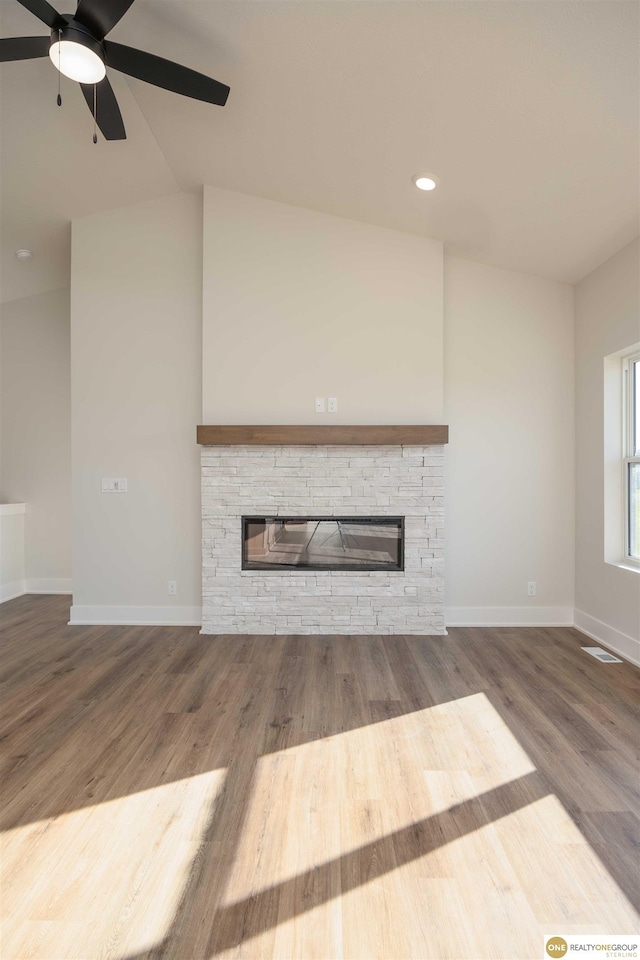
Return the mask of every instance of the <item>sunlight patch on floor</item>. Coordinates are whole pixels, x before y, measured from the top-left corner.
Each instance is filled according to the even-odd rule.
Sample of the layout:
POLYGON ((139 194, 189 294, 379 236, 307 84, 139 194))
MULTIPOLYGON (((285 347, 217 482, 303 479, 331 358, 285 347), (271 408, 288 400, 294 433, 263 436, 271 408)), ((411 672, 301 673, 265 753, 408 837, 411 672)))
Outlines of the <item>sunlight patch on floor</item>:
POLYGON ((534 771, 532 763, 486 696, 481 693, 301 744, 280 753, 264 756, 257 761, 250 804, 233 869, 225 890, 223 905, 229 905, 385 836, 534 771))
POLYGON ((5 833, 2 838, 2 908, 5 929, 2 959, 47 960, 99 956, 105 960, 139 953, 161 942, 170 927, 185 887, 188 874, 216 799, 224 783, 226 770, 219 769, 91 806, 80 808, 50 819, 21 826, 5 833), (110 943, 109 951, 104 953, 104 943, 110 943))
POLYGON ((627 933, 640 932, 640 917, 556 795, 548 795, 484 828, 493 842, 503 849, 511 867, 515 885, 523 892, 538 922, 547 930, 561 926, 570 933, 620 930, 627 933), (573 929, 581 926, 589 929, 573 929))
MULTIPOLYGON (((311 871, 283 886, 278 924, 246 939, 244 956, 324 960, 328 958, 421 958, 429 956, 450 960, 508 957, 512 960, 527 960, 540 955, 544 936, 552 930, 565 934, 600 934, 612 928, 631 933, 638 930, 639 917, 554 794, 546 796, 445 843, 425 856, 393 866, 393 841, 380 835, 385 804, 379 800, 371 804, 368 833, 379 841, 363 855, 354 852, 355 863, 338 861, 319 871, 311 871), (341 887, 354 867, 360 873, 360 882, 351 889, 341 887), (314 885, 331 898, 313 906, 314 885)), ((225 960, 238 956, 236 947, 214 953, 209 960, 225 960)))

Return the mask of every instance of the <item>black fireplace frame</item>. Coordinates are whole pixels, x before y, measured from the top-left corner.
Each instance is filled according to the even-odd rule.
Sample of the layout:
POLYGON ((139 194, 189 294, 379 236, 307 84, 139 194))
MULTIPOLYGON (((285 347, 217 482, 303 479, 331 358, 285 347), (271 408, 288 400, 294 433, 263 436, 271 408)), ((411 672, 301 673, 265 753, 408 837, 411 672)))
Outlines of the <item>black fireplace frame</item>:
POLYGON ((310 516, 252 515, 242 515, 241 520, 241 568, 246 571, 257 572, 299 571, 303 573, 308 571, 325 572, 367 572, 398 573, 405 572, 405 516, 356 516, 314 515, 310 516), (261 522, 263 521, 319 522, 328 521, 342 521, 346 523, 358 523, 369 522, 373 524, 378 523, 397 524, 400 530, 399 547, 399 561, 397 565, 363 564, 347 564, 333 565, 327 564, 281 563, 275 564, 247 560, 246 524, 250 522, 261 522))

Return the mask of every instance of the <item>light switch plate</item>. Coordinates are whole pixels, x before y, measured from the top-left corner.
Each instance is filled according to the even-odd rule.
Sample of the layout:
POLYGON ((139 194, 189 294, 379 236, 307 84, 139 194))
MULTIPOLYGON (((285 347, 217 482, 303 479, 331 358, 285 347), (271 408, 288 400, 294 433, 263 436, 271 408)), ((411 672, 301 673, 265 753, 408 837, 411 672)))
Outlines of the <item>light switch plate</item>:
POLYGON ((128 492, 128 484, 126 478, 108 479, 103 477, 102 482, 102 493, 124 493, 128 492))

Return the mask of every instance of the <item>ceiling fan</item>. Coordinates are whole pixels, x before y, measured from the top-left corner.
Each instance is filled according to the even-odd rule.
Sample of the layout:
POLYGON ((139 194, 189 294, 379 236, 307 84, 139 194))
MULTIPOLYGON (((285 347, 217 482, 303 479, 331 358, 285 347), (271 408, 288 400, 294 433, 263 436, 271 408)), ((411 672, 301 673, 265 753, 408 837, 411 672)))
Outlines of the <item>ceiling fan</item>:
MULTIPOLYGON (((222 106, 226 103, 230 88, 225 84, 176 63, 143 51, 104 39, 127 11, 135 0, 79 0, 75 14, 59 14, 47 0, 17 0, 50 28, 51 35, 0 39, 0 62, 49 57, 59 72, 79 83, 95 122, 107 140, 124 140, 126 135, 118 103, 106 73, 107 66, 133 77, 185 96, 222 106)), ((58 106, 62 100, 58 88, 58 106)), ((94 144, 97 138, 94 129, 94 144)))

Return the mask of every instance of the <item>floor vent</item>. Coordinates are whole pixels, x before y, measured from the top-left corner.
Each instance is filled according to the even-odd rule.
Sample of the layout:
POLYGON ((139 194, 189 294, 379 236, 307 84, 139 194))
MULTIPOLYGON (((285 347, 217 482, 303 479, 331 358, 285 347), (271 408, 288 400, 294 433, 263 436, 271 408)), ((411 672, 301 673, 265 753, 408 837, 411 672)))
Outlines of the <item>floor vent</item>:
POLYGON ((602 662, 608 663, 611 662, 622 663, 623 661, 600 647, 582 647, 581 649, 602 662))

